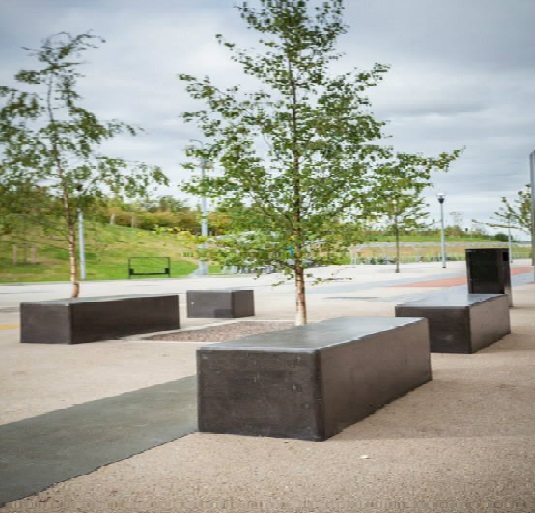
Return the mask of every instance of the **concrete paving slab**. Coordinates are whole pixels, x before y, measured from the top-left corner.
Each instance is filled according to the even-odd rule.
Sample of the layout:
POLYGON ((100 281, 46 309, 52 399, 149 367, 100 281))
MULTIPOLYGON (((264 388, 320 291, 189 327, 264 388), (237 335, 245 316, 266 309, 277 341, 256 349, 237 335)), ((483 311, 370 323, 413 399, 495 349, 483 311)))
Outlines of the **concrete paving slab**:
MULTIPOLYGON (((474 355, 432 355, 434 380, 324 443, 194 433, 52 486, 33 496, 7 503, 0 511, 12 513, 52 512, 181 513, 235 512, 239 513, 354 513, 359 510, 368 513, 533 513, 535 509, 535 409, 532 402, 535 392, 535 295, 532 270, 512 277, 516 304, 511 310, 512 334, 474 355)), ((170 382, 194 374, 196 344, 149 341, 114 341, 48 350, 19 344, 17 329, 0 329, 0 375, 3 383, 0 398, 0 423, 28 420, 44 413, 54 415, 62 408, 79 405, 170 382)), ((457 277, 464 272, 464 262, 449 262, 446 270, 439 269, 440 263, 404 265, 396 276, 392 266, 348 266, 337 269, 319 269, 314 271, 325 278, 334 270, 338 278, 353 278, 350 282, 335 281, 308 289, 309 320, 314 321, 340 316, 393 316, 395 303, 439 291, 441 287, 390 287, 385 282, 403 284, 457 277)), ((187 289, 249 287, 255 290, 256 319, 292 320, 294 307, 293 286, 271 287, 277 277, 263 276, 258 281, 246 276, 223 278, 83 283, 83 295, 94 296, 116 293, 184 293, 187 289)), ((67 284, 0 285, 0 325, 15 324, 18 312, 1 310, 18 307, 18 302, 65 297, 70 289, 67 284)), ((214 321, 184 318, 186 329, 214 321)), ((521 267, 530 263, 514 262, 521 267)))

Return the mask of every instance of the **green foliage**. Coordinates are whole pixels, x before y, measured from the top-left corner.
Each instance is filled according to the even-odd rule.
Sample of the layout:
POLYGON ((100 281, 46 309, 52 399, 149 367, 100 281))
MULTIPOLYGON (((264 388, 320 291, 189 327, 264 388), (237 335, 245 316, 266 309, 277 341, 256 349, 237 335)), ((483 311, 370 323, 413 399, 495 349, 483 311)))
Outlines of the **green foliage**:
POLYGON ((130 163, 123 159, 106 156, 98 152, 99 145, 120 134, 137 135, 138 129, 117 120, 101 121, 94 114, 81 106, 81 98, 76 89, 78 79, 83 76, 79 71, 81 54, 104 40, 89 33, 72 36, 63 32, 45 39, 39 49, 29 51, 39 61, 39 68, 19 71, 15 76, 16 81, 24 85, 24 91, 0 85, 0 144, 2 151, 0 174, 2 186, 14 191, 29 187, 44 190, 61 205, 60 214, 65 221, 64 240, 70 256, 70 272, 74 295, 78 294, 78 271, 75 258, 76 240, 76 209, 92 207, 97 199, 106 194, 133 196, 145 195, 152 184, 166 184, 167 180, 159 168, 142 163, 130 163))
MULTIPOLYGON (((200 79, 185 74, 179 75, 191 97, 207 104, 207 109, 183 113, 184 120, 198 125, 209 143, 202 148, 190 150, 190 156, 219 162, 223 174, 192 179, 186 187, 187 192, 216 198, 230 213, 234 235, 213 241, 215 258, 226 266, 246 257, 258 267, 275 263, 289 276, 297 281, 298 308, 304 309, 304 270, 310 259, 319 264, 337 263, 366 216, 386 213, 381 208, 390 189, 392 173, 396 178, 396 190, 402 194, 429 182, 431 170, 445 169, 460 153, 441 154, 436 158, 396 153, 389 147, 381 144, 383 123, 376 120, 370 112, 366 90, 378 84, 389 67, 377 63, 371 70, 354 70, 338 75, 332 74, 330 66, 341 57, 335 51, 336 41, 346 30, 343 20, 343 1, 327 1, 312 10, 308 1, 280 1, 260 0, 260 8, 254 9, 244 3, 237 8, 248 27, 260 33, 261 53, 239 49, 219 35, 217 40, 230 50, 232 60, 241 65, 244 73, 253 77, 264 85, 259 91, 244 92, 237 86, 219 90, 208 77, 200 79)), ((184 166, 193 170, 194 163, 184 166)))
POLYGON ((508 242, 509 238, 507 234, 503 233, 498 233, 493 236, 493 238, 494 240, 502 242, 508 242))
POLYGON ((510 227, 518 229, 528 234, 532 234, 532 200, 531 187, 528 183, 523 189, 517 192, 517 196, 513 201, 509 201, 505 196, 501 198, 502 205, 494 214, 494 218, 496 222, 491 223, 490 226, 502 228, 510 227))

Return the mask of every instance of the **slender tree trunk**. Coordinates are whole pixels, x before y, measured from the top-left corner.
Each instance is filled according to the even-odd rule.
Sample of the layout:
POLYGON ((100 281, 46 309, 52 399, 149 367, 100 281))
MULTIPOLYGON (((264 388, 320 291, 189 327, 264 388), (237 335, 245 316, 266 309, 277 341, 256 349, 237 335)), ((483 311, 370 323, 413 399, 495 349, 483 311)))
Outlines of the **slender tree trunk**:
POLYGON ((295 270, 295 280, 296 302, 296 310, 295 325, 298 326, 307 324, 307 319, 306 296, 305 290, 304 269, 301 265, 296 265, 295 270))
POLYGON ((302 248, 303 240, 303 236, 301 224, 302 210, 302 205, 300 171, 300 156, 298 146, 298 120, 297 111, 298 105, 297 90, 297 86, 293 76, 293 69, 292 64, 289 60, 288 66, 291 77, 292 102, 291 111, 292 111, 291 122, 293 165, 293 232, 294 268, 296 303, 296 311, 295 326, 305 325, 307 321, 306 299, 302 248))
MULTIPOLYGON (((70 281, 72 286, 71 297, 75 298, 79 296, 80 288, 78 268, 76 253, 77 240, 76 237, 76 224, 70 206, 70 200, 67 185, 64 181, 63 188, 63 195, 62 199, 67 230, 68 254, 69 264, 69 273, 70 281)), ((59 166, 60 172, 62 171, 61 166, 59 166)))
POLYGON ((80 285, 78 275, 78 265, 76 255, 76 239, 75 224, 71 222, 68 228, 68 251, 70 275, 70 280, 72 287, 71 297, 75 298, 79 296, 80 289, 80 285))

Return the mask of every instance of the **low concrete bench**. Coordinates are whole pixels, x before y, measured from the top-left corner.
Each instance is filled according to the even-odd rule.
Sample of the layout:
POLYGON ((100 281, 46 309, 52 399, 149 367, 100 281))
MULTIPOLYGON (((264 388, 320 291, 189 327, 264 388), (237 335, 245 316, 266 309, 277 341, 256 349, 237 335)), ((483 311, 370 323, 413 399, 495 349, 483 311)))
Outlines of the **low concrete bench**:
POLYGON ((255 315, 254 302, 254 295, 253 290, 219 289, 221 290, 199 290, 186 292, 187 310, 187 316, 193 318, 235 318, 255 315))
POLYGON ((431 352, 454 353, 473 353, 497 341, 510 332, 509 296, 502 294, 465 294, 451 295, 445 294, 414 302, 396 305, 396 317, 424 317, 429 320, 431 348, 431 352))
POLYGON ((37 302, 24 302, 20 304, 21 320, 21 343, 76 344, 109 339, 141 333, 170 330, 180 328, 178 295, 128 295, 85 298, 74 298, 37 302))
POLYGON ((373 317, 369 318, 344 317, 274 332, 248 336, 232 342, 209 345, 197 350, 199 431, 207 432, 293 438, 307 440, 325 440, 372 413, 382 406, 432 379, 429 344, 428 320, 417 318, 406 319, 373 317))

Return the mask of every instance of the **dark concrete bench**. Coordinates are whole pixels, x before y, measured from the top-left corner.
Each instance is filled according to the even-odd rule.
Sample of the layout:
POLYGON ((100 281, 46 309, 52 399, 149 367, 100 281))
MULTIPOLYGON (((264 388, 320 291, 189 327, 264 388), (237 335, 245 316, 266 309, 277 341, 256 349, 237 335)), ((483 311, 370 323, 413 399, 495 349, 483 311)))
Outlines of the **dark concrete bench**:
POLYGON ((37 302, 24 302, 20 304, 21 320, 21 343, 75 344, 98 341, 136 334, 176 329, 180 328, 178 295, 129 295, 127 296, 113 296, 86 298, 74 298, 37 302))
POLYGON ((194 318, 235 318, 255 315, 253 290, 221 289, 223 290, 199 290, 186 292, 187 310, 187 316, 194 318))
POLYGON ((244 337, 235 341, 201 347, 197 352, 199 430, 206 432, 293 438, 307 440, 325 440, 372 413, 382 406, 432 379, 430 360, 428 323, 426 319, 372 318, 344 317, 269 333, 244 337))
POLYGON ((444 294, 419 301, 396 305, 396 317, 424 317, 429 320, 431 348, 431 352, 456 353, 473 353, 497 341, 510 332, 509 296, 501 294, 464 294, 452 295, 444 294))

